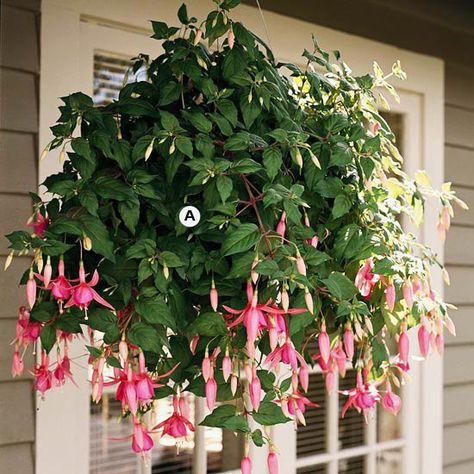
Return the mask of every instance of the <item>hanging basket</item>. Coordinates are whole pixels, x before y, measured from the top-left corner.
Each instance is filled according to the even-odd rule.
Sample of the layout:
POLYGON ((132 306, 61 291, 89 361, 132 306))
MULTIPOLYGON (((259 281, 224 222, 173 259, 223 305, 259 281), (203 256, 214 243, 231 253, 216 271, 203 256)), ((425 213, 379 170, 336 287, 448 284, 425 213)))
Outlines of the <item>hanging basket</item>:
POLYGON ((356 385, 348 392, 343 412, 353 408, 365 414, 379 404, 395 415, 402 404, 393 387, 401 384, 411 364, 407 330, 417 327, 421 355, 443 350, 443 326, 454 332, 447 306, 430 285, 430 265, 441 266, 434 255, 399 224, 403 215, 420 225, 426 198, 441 203, 438 231, 443 240, 452 216, 452 200, 465 207, 446 183, 440 191, 433 189, 423 171, 412 180, 404 174, 394 135, 378 110, 385 92, 397 97, 388 79, 406 77, 397 61, 387 75, 375 63, 374 74, 355 77, 337 52, 326 54, 316 43, 303 53, 307 68, 277 62, 267 44, 228 15, 238 0, 216 0, 217 6, 202 24, 188 15, 185 4, 178 10, 179 28, 153 21, 154 38, 162 42, 164 53, 156 58, 141 55, 135 58, 133 72, 146 67, 147 80, 124 85, 117 100, 108 106, 95 107, 91 98, 79 92, 63 98, 59 121, 51 128, 54 136, 42 155, 59 147, 64 169, 46 179, 44 197, 32 194, 35 210, 29 224, 33 232, 19 231, 9 234, 11 252, 7 264, 17 255, 34 255, 23 279, 28 303, 19 310, 12 375, 23 373, 23 353, 30 344, 41 347, 34 371, 35 386, 40 395, 73 379, 67 350, 72 340, 86 333, 85 351, 90 352, 92 400, 100 401, 104 385, 114 385, 125 415, 133 420, 132 449, 141 454, 153 448, 152 431, 181 440, 195 429, 188 416, 187 393, 206 397, 209 414, 199 423, 245 433, 246 447, 241 471, 250 473, 248 443, 269 444, 269 471, 276 473, 277 457, 267 426, 287 422, 304 423, 305 409, 318 401, 307 399, 310 365, 319 364, 330 393, 336 376, 344 377, 348 363, 356 370, 356 385), (173 415, 156 426, 148 426, 144 418, 156 399, 173 396, 173 415), (386 343, 396 337, 399 350, 391 354, 386 343))

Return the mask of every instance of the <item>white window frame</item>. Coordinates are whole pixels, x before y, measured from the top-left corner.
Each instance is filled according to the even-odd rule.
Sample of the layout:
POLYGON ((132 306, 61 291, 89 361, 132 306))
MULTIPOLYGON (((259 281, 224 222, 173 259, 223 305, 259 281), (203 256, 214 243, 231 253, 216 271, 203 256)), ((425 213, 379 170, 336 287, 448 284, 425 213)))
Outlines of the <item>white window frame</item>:
MULTIPOLYGON (((426 169, 435 187, 441 186, 444 174, 444 66, 441 60, 415 53, 273 13, 264 12, 274 52, 282 60, 300 63, 303 47, 311 48, 311 33, 315 34, 321 46, 329 50, 339 49, 357 74, 371 69, 372 61, 377 60, 384 70, 389 70, 393 61, 399 58, 408 75, 408 80, 395 84, 402 94, 402 105, 394 107, 394 111, 403 113, 405 118, 404 137, 406 168, 411 175, 417 169, 426 169)), ((149 19, 159 19, 176 24, 175 13, 181 1, 153 0, 42 0, 41 31, 40 133, 39 138, 40 150, 51 138, 50 126, 57 120, 59 97, 80 90, 86 91, 92 87, 91 69, 83 67, 82 62, 93 38, 84 38, 83 31, 87 23, 121 31, 120 45, 107 46, 106 34, 100 39, 102 50, 130 52, 130 56, 143 51, 136 51, 137 38, 142 35, 143 43, 149 45, 149 19)), ((87 382, 87 369, 74 369, 79 388, 70 385, 47 395, 45 402, 39 402, 36 424, 36 474, 62 474, 66 468, 69 474, 87 474, 89 467, 89 406, 90 388, 87 382)), ((409 442, 405 449, 403 474, 442 474, 442 393, 443 367, 442 358, 433 355, 426 362, 413 364, 412 383, 408 385, 401 416, 406 420, 403 426, 410 426, 408 432, 409 442)), ((283 454, 280 458, 281 472, 292 474, 296 468, 296 437, 289 426, 274 427, 273 437, 283 454)), ((438 213, 433 206, 428 206, 425 222, 418 233, 424 242, 432 247, 442 260, 443 248, 434 231, 438 213)), ((242 20, 265 39, 266 33, 257 9, 241 5, 234 16, 242 20)), ((38 165, 40 182, 59 167, 54 152, 38 165)), ((207 0, 194 0, 190 6, 192 13, 202 18, 211 6, 207 0)), ((265 466, 267 448, 255 448, 252 453, 255 466, 265 466)), ((442 294, 443 288, 441 272, 435 270, 432 279, 434 287, 442 294)), ((197 457, 194 474, 202 474, 205 464, 205 456, 197 457)), ((337 407, 332 406, 331 416, 336 416, 337 407)))

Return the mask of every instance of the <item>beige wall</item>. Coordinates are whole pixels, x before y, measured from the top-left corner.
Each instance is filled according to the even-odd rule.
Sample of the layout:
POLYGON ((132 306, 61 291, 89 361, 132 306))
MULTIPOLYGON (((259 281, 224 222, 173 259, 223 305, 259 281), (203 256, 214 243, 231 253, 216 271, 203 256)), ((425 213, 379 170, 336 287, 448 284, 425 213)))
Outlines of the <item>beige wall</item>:
MULTIPOLYGON (((1 0, 0 106, 0 236, 25 225, 25 219, 31 212, 31 202, 27 192, 37 187, 38 86, 39 72, 39 0, 1 0)), ((35 431, 34 424, 35 402, 30 377, 12 380, 10 375, 11 357, 10 343, 14 336, 17 307, 22 299, 17 284, 20 274, 28 263, 17 258, 8 272, 3 272, 4 257, 7 253, 7 241, 2 237, 0 241, 0 258, 1 262, 0 277, 0 472, 15 474, 29 474, 34 472, 34 445, 35 431)), ((27 365, 31 366, 31 355, 27 365)))
POLYGON ((459 310, 452 314, 458 330, 458 337, 448 337, 445 359, 444 384, 445 384, 444 399, 444 456, 445 474, 461 474, 474 472, 474 301, 474 70, 447 64, 446 69, 445 111, 446 117, 445 157, 446 179, 453 182, 455 188, 461 197, 466 200, 471 209, 467 212, 458 213, 446 245, 446 261, 451 277, 451 286, 446 288, 447 299, 458 306, 459 310))

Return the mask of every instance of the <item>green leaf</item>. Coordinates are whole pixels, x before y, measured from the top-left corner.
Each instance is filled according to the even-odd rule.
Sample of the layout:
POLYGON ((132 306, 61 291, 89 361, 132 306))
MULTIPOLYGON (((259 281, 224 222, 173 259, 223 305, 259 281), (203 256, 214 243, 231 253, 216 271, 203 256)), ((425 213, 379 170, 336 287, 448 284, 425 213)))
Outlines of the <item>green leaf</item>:
POLYGON ((328 278, 323 280, 323 282, 327 287, 331 294, 336 297, 339 301, 346 300, 350 299, 357 294, 358 290, 351 280, 343 274, 339 272, 332 272, 328 278))
POLYGON ((98 195, 106 199, 113 199, 119 201, 123 201, 133 199, 135 198, 132 188, 125 183, 119 179, 114 178, 107 176, 102 176, 97 179, 95 183, 95 190, 98 195))
POLYGON ((170 310, 163 297, 158 297, 153 299, 139 298, 136 302, 135 308, 138 314, 142 316, 145 320, 151 324, 161 324, 175 331, 177 330, 175 318, 171 314, 170 310))
POLYGON ((183 116, 199 131, 203 133, 210 133, 212 129, 212 122, 206 118, 204 114, 200 112, 192 112, 182 111, 183 116))
POLYGON ((92 329, 97 330, 101 332, 106 333, 112 330, 118 329, 118 317, 114 313, 109 310, 105 308, 95 308, 88 311, 88 318, 87 323, 92 329))
POLYGON ((225 321, 220 313, 213 312, 201 313, 193 322, 192 322, 188 328, 190 334, 198 334, 202 336, 214 336, 223 335, 227 334, 227 327, 225 321))
POLYGON ((143 349, 144 351, 148 351, 159 354, 163 351, 163 338, 159 334, 157 330, 152 326, 146 323, 142 322, 135 322, 131 327, 128 332, 128 338, 131 343, 136 345, 143 349))
POLYGON ((267 173, 268 177, 272 180, 276 177, 280 170, 283 162, 282 157, 282 153, 280 149, 275 147, 268 147, 263 153, 263 163, 267 173))
POLYGON ((232 171, 236 173, 247 174, 255 173, 261 169, 261 165, 255 161, 249 158, 243 158, 245 159, 237 160, 232 166, 232 171))
POLYGON ((78 194, 79 201, 84 208, 86 208, 89 213, 95 216, 97 215, 98 205, 99 207, 97 196, 92 190, 84 189, 78 194))
POLYGON ((52 325, 46 325, 41 329, 40 336, 42 347, 47 353, 49 353, 54 345, 56 341, 56 328, 52 325))
POLYGON ((231 124, 234 128, 237 124, 238 118, 238 112, 236 107, 233 102, 229 99, 222 99, 217 102, 217 107, 220 112, 231 124))
POLYGON ((233 185, 232 179, 229 177, 224 175, 220 175, 217 179, 217 187, 223 204, 224 203, 225 203, 232 193, 233 185))
POLYGON ((80 138, 74 138, 71 142, 71 146, 76 154, 90 162, 90 163, 95 164, 95 157, 90 145, 87 139, 79 137, 80 138))
POLYGON ((165 263, 170 268, 175 268, 180 267, 184 265, 182 261, 179 256, 174 253, 170 251, 162 251, 160 254, 160 262, 165 263))
POLYGON ((182 24, 186 25, 189 23, 189 19, 186 5, 187 4, 183 3, 178 10, 178 18, 182 24))
POLYGON ((193 157, 193 147, 191 139, 187 137, 178 137, 175 142, 177 149, 185 155, 192 159, 193 157))
POLYGON ((221 251, 223 256, 227 256, 247 251, 248 250, 257 244, 260 239, 260 233, 258 227, 252 223, 245 223, 236 228, 231 228, 226 232, 226 236, 222 244, 221 251))
POLYGON ((132 200, 119 202, 118 209, 124 223, 133 235, 135 233, 135 229, 138 223, 140 215, 140 201, 136 198, 132 200))
POLYGON ((131 155, 130 157, 131 151, 130 144, 125 140, 120 140, 113 143, 111 147, 111 155, 110 157, 118 163, 121 169, 126 171, 130 169, 132 164, 131 161, 131 155))
POLYGON ((348 213, 352 206, 352 203, 348 196, 344 194, 341 194, 336 197, 332 210, 332 215, 334 219, 336 219, 348 213))
POLYGON ((52 302, 43 302, 39 303, 37 302, 31 311, 30 315, 33 320, 40 322, 47 322, 57 313, 58 309, 56 304, 52 302))
POLYGON ((260 424, 265 426, 269 426, 282 423, 285 423, 290 420, 283 413, 280 407, 276 404, 272 402, 261 402, 258 412, 253 411, 252 415, 255 421, 260 424))
POLYGON ((252 432, 252 440, 253 442, 256 446, 261 447, 264 445, 265 441, 264 442, 262 431, 259 429, 257 429, 252 432))
POLYGON ((278 264, 273 260, 269 259, 266 259, 261 262, 256 266, 254 270, 261 275, 268 276, 272 276, 276 274, 279 270, 278 264))
POLYGON ((110 238, 106 225, 99 219, 91 215, 85 214, 79 217, 85 235, 91 239, 93 250, 107 258, 113 262, 115 261, 114 250, 114 245, 110 238))
POLYGON ((205 419, 199 424, 202 426, 212 427, 227 428, 233 431, 246 432, 250 432, 250 429, 246 420, 242 415, 236 415, 236 406, 225 404, 227 405, 222 405, 215 408, 212 413, 205 417, 205 419))

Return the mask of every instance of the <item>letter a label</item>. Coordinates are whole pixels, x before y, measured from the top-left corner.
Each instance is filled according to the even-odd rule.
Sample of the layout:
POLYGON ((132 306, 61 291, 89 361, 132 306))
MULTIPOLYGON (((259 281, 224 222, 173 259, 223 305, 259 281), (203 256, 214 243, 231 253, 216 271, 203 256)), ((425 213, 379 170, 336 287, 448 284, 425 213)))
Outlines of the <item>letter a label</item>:
POLYGON ((184 226, 189 228, 194 227, 199 223, 200 219, 200 211, 196 207, 192 206, 187 206, 182 208, 179 214, 180 223, 184 226))

